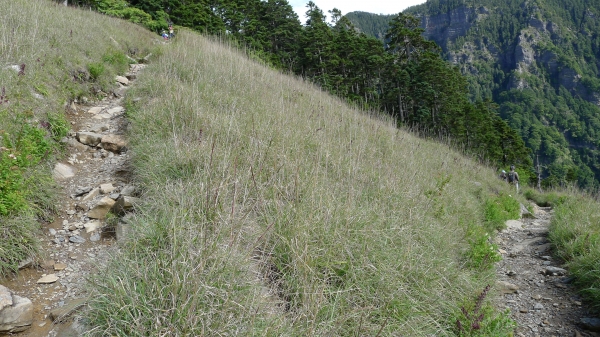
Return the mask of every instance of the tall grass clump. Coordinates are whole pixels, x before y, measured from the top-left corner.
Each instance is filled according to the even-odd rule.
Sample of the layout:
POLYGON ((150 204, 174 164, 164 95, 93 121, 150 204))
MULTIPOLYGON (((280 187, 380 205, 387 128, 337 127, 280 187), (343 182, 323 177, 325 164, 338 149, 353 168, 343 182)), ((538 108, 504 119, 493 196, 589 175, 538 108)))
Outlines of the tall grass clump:
MULTIPOLYGON (((500 184, 492 171, 439 144, 421 140, 394 127, 394 121, 354 109, 301 80, 279 73, 252 62, 230 47, 184 31, 138 81, 126 100, 132 127, 130 137, 135 179, 144 192, 144 201, 132 222, 132 233, 104 274, 94 279, 95 290, 88 318, 97 335, 130 336, 168 335, 331 336, 443 336, 456 334, 456 321, 462 307, 473 301, 494 280, 491 269, 470 267, 469 251, 475 227, 486 228, 485 201, 500 184)), ((479 335, 507 335, 512 327, 510 320, 486 306, 486 326, 479 335)))
POLYGON ((50 172, 54 161, 60 154, 60 140, 70 132, 70 124, 65 113, 65 106, 74 101, 86 97, 91 101, 111 92, 114 87, 114 75, 123 73, 128 67, 126 54, 135 57, 143 57, 153 49, 152 43, 153 35, 142 28, 94 13, 62 6, 50 1, 36 1, 17 0, 1 2, 0 7, 0 111, 0 234, 0 275, 16 270, 19 262, 36 254, 39 244, 35 235, 39 227, 38 220, 49 221, 55 208, 57 189, 50 172), (93 80, 88 69, 89 64, 102 64, 105 70, 93 80))
POLYGON ((571 275, 575 277, 575 283, 585 298, 596 310, 600 311, 600 205, 597 199, 571 191, 571 196, 555 208, 554 216, 551 223, 549 237, 554 246, 559 257, 565 261, 571 275))

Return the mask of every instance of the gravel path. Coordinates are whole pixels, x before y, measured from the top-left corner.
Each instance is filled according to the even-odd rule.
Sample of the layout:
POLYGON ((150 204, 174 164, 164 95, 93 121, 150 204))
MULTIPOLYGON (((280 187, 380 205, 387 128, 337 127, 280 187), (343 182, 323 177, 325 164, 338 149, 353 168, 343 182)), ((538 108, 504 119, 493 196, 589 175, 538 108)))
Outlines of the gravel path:
MULTIPOLYGON (((103 100, 94 104, 74 103, 68 108, 67 118, 71 122, 73 130, 65 140, 69 153, 57 167, 61 167, 62 173, 55 176, 62 189, 56 220, 42 227, 42 249, 45 260, 22 269, 13 279, 2 280, 2 284, 20 296, 30 298, 34 306, 34 319, 32 327, 16 335, 22 337, 63 337, 80 335, 81 327, 78 322, 78 311, 85 307, 87 278, 108 260, 108 255, 117 247, 114 229, 107 226, 105 218, 92 215, 93 209, 107 200, 109 204, 125 195, 132 195, 135 188, 129 184, 129 156, 126 147, 116 149, 105 146, 104 136, 115 137, 122 141, 127 127, 121 96, 127 88, 128 81, 120 76, 120 88, 103 100), (81 131, 102 137, 103 144, 91 144, 80 136, 81 131), (44 276, 54 281, 46 283, 39 283, 44 276)), ((144 65, 133 65, 128 76, 132 80, 144 65)))
POLYGON ((535 209, 535 218, 526 218, 519 221, 508 221, 508 228, 499 234, 496 240, 504 259, 496 265, 500 288, 504 290, 504 294, 500 307, 510 309, 513 319, 519 324, 515 336, 551 336, 562 337, 585 336, 600 336, 600 334, 588 330, 581 323, 581 318, 592 317, 573 288, 567 271, 561 268, 560 262, 552 257, 551 245, 547 239, 548 229, 553 213, 551 208, 539 208, 535 209))

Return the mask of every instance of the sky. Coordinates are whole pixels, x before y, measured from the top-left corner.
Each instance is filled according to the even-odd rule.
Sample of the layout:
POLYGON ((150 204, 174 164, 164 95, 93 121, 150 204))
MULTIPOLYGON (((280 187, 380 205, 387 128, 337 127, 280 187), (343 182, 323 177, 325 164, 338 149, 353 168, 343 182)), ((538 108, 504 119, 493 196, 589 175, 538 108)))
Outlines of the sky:
MULTIPOLYGON (((408 7, 427 2, 424 0, 311 0, 326 14, 330 10, 337 7, 344 14, 355 11, 361 11, 379 14, 396 14, 408 7)), ((298 15, 301 22, 305 22, 306 3, 307 4, 309 0, 288 0, 288 2, 294 9, 298 15)))

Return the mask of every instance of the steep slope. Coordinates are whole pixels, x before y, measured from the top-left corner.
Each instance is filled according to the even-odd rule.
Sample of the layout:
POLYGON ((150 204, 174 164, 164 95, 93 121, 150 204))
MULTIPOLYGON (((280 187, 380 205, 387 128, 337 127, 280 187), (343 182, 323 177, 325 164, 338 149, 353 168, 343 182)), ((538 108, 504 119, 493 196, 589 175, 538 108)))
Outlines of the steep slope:
MULTIPOLYGON (((487 234, 502 223, 502 217, 518 216, 518 202, 510 196, 510 190, 489 170, 438 143, 422 140, 395 127, 395 121, 355 109, 302 80, 279 73, 253 61, 231 48, 189 32, 181 32, 159 60, 147 68, 125 101, 132 124, 131 142, 136 178, 146 201, 134 218, 129 219, 134 230, 128 243, 96 282, 97 290, 89 317, 105 334, 125 336, 170 335, 285 335, 289 336, 418 335, 452 335, 458 319, 468 326, 472 324, 460 308, 472 309, 475 299, 493 279, 491 265, 499 257, 487 234)), ((491 292, 481 310, 486 313, 481 335, 506 335, 513 325, 504 314, 495 313, 488 301, 492 298, 491 292)))
POLYGON ((597 132, 600 125, 600 82, 598 78, 598 63, 600 58, 599 5, 590 1, 569 0, 565 1, 527 1, 515 0, 499 2, 483 0, 450 1, 444 0, 434 0, 407 10, 412 14, 420 17, 426 37, 435 41, 444 49, 449 60, 460 66, 462 72, 469 75, 472 99, 492 99, 500 104, 502 117, 518 130, 543 166, 544 183, 548 186, 575 182, 584 187, 597 186, 600 177, 598 148, 600 137, 597 132))

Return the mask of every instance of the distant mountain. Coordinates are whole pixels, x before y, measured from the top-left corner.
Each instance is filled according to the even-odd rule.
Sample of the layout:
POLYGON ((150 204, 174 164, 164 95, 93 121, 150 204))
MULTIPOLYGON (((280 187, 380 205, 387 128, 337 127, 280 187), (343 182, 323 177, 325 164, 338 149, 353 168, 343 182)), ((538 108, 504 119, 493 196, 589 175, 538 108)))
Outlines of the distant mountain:
MULTIPOLYGON (((492 100, 500 105, 501 116, 519 132, 542 165, 545 185, 557 185, 575 183, 583 187, 596 187, 600 178, 600 2, 588 0, 509 0, 500 2, 491 0, 430 0, 423 4, 409 8, 404 12, 420 18, 425 37, 434 41, 442 47, 448 60, 459 66, 463 74, 468 75, 470 95, 473 100, 492 100)), ((379 37, 386 28, 378 24, 374 34, 371 22, 384 23, 389 17, 365 13, 358 15, 350 13, 349 18, 363 32, 379 37)))
POLYGON ((546 167, 546 183, 551 185, 577 182, 580 186, 597 186, 600 179, 600 83, 599 75, 600 57, 600 2, 588 0, 510 0, 501 2, 489 0, 430 0, 425 4, 411 8, 409 12, 421 17, 422 26, 425 30, 425 36, 437 42, 446 51, 448 59, 459 66, 463 73, 469 75, 471 96, 475 99, 492 99, 499 104, 502 117, 523 136, 528 146, 546 167))
POLYGON ((391 20, 395 15, 386 15, 376 14, 358 11, 354 11, 356 12, 351 12, 345 15, 355 26, 359 31, 371 36, 373 36, 383 41, 391 20))

